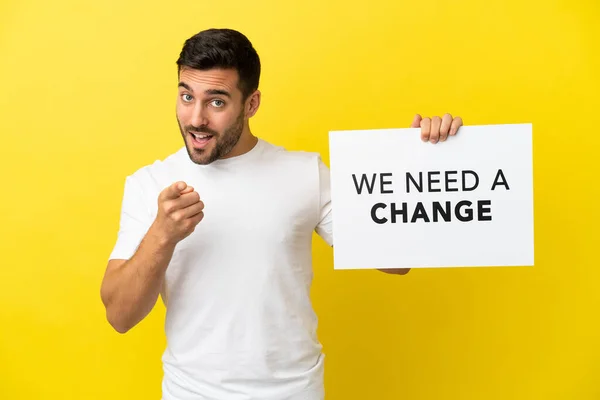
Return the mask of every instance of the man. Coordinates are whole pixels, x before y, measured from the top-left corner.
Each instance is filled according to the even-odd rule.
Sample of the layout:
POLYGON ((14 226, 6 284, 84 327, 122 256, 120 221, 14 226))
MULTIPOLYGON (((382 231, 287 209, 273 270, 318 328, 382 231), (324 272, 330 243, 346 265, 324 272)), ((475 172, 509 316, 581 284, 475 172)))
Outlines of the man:
MULTIPOLYGON (((316 231, 329 245, 333 245, 332 216, 328 169, 316 153, 287 151, 252 135, 248 121, 259 109, 261 95, 258 89, 260 70, 259 57, 246 37, 235 30, 214 30, 202 31, 186 41, 177 62, 179 79, 176 115, 185 146, 165 159, 141 168, 126 179, 118 238, 109 260, 101 290, 108 321, 119 332, 124 333, 136 325, 151 311, 160 295, 167 309, 165 326, 168 345, 163 355, 164 375, 162 387, 164 400, 220 399, 311 400, 323 399, 323 357, 316 333, 317 321, 309 297, 312 276, 311 239, 316 231)), ((423 141, 437 142, 455 134, 463 121, 446 114, 444 118, 422 119, 416 116, 412 126, 421 127, 423 141)), ((387 273, 405 274, 408 269, 398 269, 387 273)))

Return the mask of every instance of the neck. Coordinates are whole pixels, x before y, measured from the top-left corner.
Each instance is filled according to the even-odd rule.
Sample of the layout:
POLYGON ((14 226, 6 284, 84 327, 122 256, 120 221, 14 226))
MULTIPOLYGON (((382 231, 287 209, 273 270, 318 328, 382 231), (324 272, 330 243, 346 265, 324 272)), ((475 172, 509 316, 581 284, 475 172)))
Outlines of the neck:
POLYGON ((238 141, 231 151, 225 156, 222 158, 227 158, 236 157, 244 154, 248 152, 254 148, 258 141, 258 138, 251 133, 247 126, 246 126, 243 131, 238 141))

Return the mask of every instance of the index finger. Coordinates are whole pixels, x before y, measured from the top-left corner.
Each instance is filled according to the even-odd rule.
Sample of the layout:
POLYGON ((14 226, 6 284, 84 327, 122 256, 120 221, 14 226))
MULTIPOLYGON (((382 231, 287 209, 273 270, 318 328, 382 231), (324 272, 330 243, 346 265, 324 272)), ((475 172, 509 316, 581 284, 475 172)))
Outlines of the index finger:
POLYGON ((462 118, 460 117, 455 117, 452 122, 450 130, 450 135, 452 136, 456 135, 456 134, 458 130, 463 124, 462 118))
POLYGON ((174 199, 180 197, 181 193, 187 186, 188 185, 184 182, 180 181, 172 184, 165 189, 161 192, 161 196, 163 200, 174 199))
POLYGON ((195 191, 193 187, 188 185, 185 189, 180 192, 181 195, 195 191))

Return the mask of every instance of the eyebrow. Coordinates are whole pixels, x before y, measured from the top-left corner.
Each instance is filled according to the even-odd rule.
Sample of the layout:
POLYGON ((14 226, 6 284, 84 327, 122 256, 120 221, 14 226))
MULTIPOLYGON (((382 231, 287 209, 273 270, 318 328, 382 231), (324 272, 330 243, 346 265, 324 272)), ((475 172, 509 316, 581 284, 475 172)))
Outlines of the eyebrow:
POLYGON ((230 93, 224 90, 214 89, 210 89, 205 91, 205 94, 210 95, 222 95, 231 98, 231 97, 230 93))
MULTIPOLYGON (((210 89, 205 91, 205 94, 210 95, 222 95, 231 98, 231 94, 228 92, 224 90, 216 89, 210 89)), ((193 93, 193 89, 187 84, 184 82, 179 82, 178 87, 182 87, 189 91, 193 93)))

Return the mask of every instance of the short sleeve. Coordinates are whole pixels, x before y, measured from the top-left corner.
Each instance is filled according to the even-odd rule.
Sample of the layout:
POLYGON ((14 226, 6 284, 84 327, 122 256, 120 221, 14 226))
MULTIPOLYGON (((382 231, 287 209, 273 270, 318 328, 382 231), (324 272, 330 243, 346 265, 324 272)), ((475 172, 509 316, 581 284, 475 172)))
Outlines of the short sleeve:
POLYGON ((110 255, 109 259, 128 259, 132 257, 149 228, 151 224, 151 220, 149 211, 144 201, 143 192, 139 184, 132 175, 126 178, 121 208, 118 234, 116 242, 110 255))
POLYGON ((332 209, 331 199, 330 178, 330 172, 328 167, 324 163, 320 156, 318 159, 320 200, 319 205, 319 222, 315 230, 318 235, 324 239, 329 246, 333 246, 333 232, 332 209))

